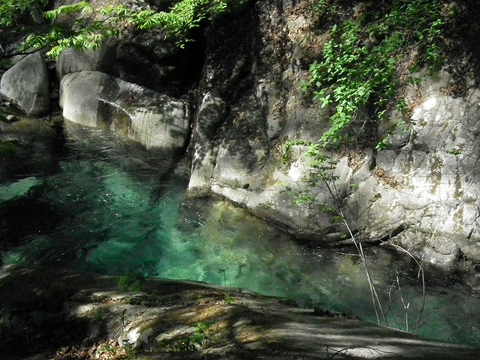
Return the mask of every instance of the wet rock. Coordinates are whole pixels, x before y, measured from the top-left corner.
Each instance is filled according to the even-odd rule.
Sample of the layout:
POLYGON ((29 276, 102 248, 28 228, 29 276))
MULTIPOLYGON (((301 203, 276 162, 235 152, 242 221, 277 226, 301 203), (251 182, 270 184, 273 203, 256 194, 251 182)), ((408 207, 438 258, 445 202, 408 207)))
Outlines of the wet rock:
POLYGON ((20 120, 17 116, 10 114, 11 115, 7 115, 6 118, 9 122, 15 122, 20 120))
POLYGON ((0 203, 16 198, 20 197, 24 195, 31 189, 37 185, 40 184, 40 180, 35 177, 28 177, 7 185, 0 185, 0 203))
POLYGON ((187 108, 184 103, 135 84, 129 83, 100 72, 90 71, 81 71, 65 75, 61 83, 61 95, 60 104, 63 109, 63 116, 67 119, 82 125, 110 130, 122 136, 139 142, 150 148, 178 151, 184 148, 189 132, 189 121, 187 108))

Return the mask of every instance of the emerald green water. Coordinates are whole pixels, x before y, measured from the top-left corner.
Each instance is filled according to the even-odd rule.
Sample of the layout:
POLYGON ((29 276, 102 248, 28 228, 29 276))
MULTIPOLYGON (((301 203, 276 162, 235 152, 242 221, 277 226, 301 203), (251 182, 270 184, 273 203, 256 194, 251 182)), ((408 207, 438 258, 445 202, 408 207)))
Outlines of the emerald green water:
MULTIPOLYGON (((193 280, 247 289, 264 294, 290 298, 307 307, 319 306, 357 316, 367 321, 376 322, 364 270, 357 256, 348 249, 340 250, 324 249, 302 245, 276 228, 223 201, 210 199, 186 200, 184 195, 188 180, 178 170, 174 175, 161 160, 162 154, 155 154, 101 132, 75 128, 69 132, 66 143, 60 148, 37 147, 25 149, 25 159, 41 159, 44 170, 31 173, 22 166, 2 173, 0 188, 0 227, 2 263, 9 264, 69 266, 88 271, 110 274, 193 280)), ((408 259, 385 249, 369 249, 369 264, 390 326, 411 331, 432 338, 480 346, 480 316, 477 312, 479 300, 465 287, 451 279, 439 278, 427 273, 428 282, 424 309, 418 321, 417 317, 422 305, 422 287, 408 259)), ((3 167, 14 166, 8 160, 3 167)))

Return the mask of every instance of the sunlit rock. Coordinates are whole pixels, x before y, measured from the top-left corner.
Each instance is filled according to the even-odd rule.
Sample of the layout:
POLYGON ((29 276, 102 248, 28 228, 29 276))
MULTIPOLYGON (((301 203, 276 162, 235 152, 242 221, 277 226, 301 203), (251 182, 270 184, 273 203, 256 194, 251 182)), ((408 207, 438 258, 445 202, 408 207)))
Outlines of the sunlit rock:
POLYGON ((205 149, 195 152, 190 195, 217 194, 247 208, 258 215, 279 224, 299 238, 334 245, 352 245, 351 236, 338 216, 340 210, 349 226, 363 241, 378 244, 391 240, 422 261, 449 270, 471 268, 480 263, 480 202, 478 198, 480 178, 478 167, 480 122, 479 112, 480 92, 471 80, 466 80, 465 96, 453 96, 446 89, 457 81, 454 75, 442 70, 433 76, 418 74, 421 83, 406 88, 404 97, 411 115, 406 120, 395 110, 390 111, 386 120, 375 125, 376 129, 367 129, 370 115, 359 112, 356 125, 351 128, 350 141, 324 154, 332 157, 332 164, 310 166, 316 157, 305 157, 311 143, 315 144, 330 126, 329 119, 335 109, 325 107, 300 90, 302 82, 308 79, 308 65, 318 59, 325 39, 315 37, 302 7, 285 1, 264 3, 255 10, 255 24, 246 13, 236 24, 223 24, 214 35, 222 38, 209 50, 204 74, 205 92, 213 88, 218 89, 218 96, 226 101, 226 112, 207 139, 199 135, 202 128, 194 128, 195 149, 205 149), (241 31, 248 32, 249 27, 255 27, 257 32, 239 42, 234 35, 241 31), (382 151, 376 149, 376 142, 388 136, 382 151), (228 59, 219 66, 219 59, 228 59), (367 139, 359 140, 361 132, 367 139), (197 193, 193 188, 205 190, 197 193))
POLYGON ((27 56, 3 74, 0 85, 0 94, 18 107, 28 115, 36 116, 46 114, 50 108, 50 90, 48 70, 43 55, 39 52, 27 56))
POLYGON ((61 83, 60 104, 63 109, 63 116, 69 120, 87 126, 110 130, 122 136, 139 142, 148 147, 175 150, 179 150, 184 147, 188 136, 189 122, 187 109, 184 103, 135 84, 129 83, 100 72, 90 71, 81 71, 65 75, 61 83))
POLYGON ((153 279, 142 281, 138 291, 121 290, 118 285, 122 278, 90 275, 54 268, 25 269, 5 266, 0 271, 0 299, 3 319, 11 319, 2 323, 2 340, 16 338, 2 351, 4 356, 26 359, 40 353, 47 359, 60 354, 65 358, 75 358, 81 348, 77 344, 89 344, 85 348, 97 358, 104 354, 123 354, 154 359, 177 358, 194 360, 209 357, 216 359, 279 359, 279 353, 284 358, 330 359, 337 354, 350 358, 395 359, 479 359, 480 351, 472 347, 425 339, 412 334, 366 323, 352 317, 318 307, 314 309, 296 307, 292 301, 259 295, 253 292, 192 282, 153 279), (35 337, 25 337, 20 334, 35 334, 35 337))
POLYGON ((71 48, 64 50, 60 55, 57 60, 56 66, 57 74, 60 80, 67 74, 81 71, 85 70, 98 71, 100 70, 100 63, 104 55, 105 51, 105 47, 98 50, 88 50, 82 51, 71 48))

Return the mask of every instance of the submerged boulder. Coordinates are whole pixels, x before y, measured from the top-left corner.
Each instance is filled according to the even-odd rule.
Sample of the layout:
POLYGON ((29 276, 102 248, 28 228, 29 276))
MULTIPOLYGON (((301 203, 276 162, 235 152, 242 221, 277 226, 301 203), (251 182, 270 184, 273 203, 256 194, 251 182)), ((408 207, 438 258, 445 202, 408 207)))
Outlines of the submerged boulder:
POLYGON ((189 134, 189 119, 187 107, 183 102, 155 92, 151 90, 135 84, 127 82, 100 72, 85 70, 65 75, 61 81, 60 98, 60 105, 63 109, 64 118, 82 125, 113 131, 122 136, 141 143, 150 148, 179 151, 184 148, 189 134))
POLYGON ((0 185, 0 204, 6 201, 19 197, 23 196, 31 189, 35 186, 41 182, 35 177, 28 177, 7 185, 0 185))

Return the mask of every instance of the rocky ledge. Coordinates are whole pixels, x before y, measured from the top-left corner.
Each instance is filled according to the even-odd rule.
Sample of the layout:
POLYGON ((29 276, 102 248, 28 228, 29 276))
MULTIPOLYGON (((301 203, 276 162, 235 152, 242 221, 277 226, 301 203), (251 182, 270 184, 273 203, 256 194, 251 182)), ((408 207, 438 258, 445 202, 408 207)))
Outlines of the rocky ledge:
POLYGON ((258 295, 250 292, 192 282, 151 279, 138 279, 132 276, 115 277, 81 273, 65 269, 4 267, 0 272, 0 358, 5 360, 30 359, 78 360, 89 359, 328 359, 336 358, 403 359, 480 359, 480 349, 423 339, 414 335, 365 323, 342 315, 321 310, 302 309, 286 300, 258 295))

